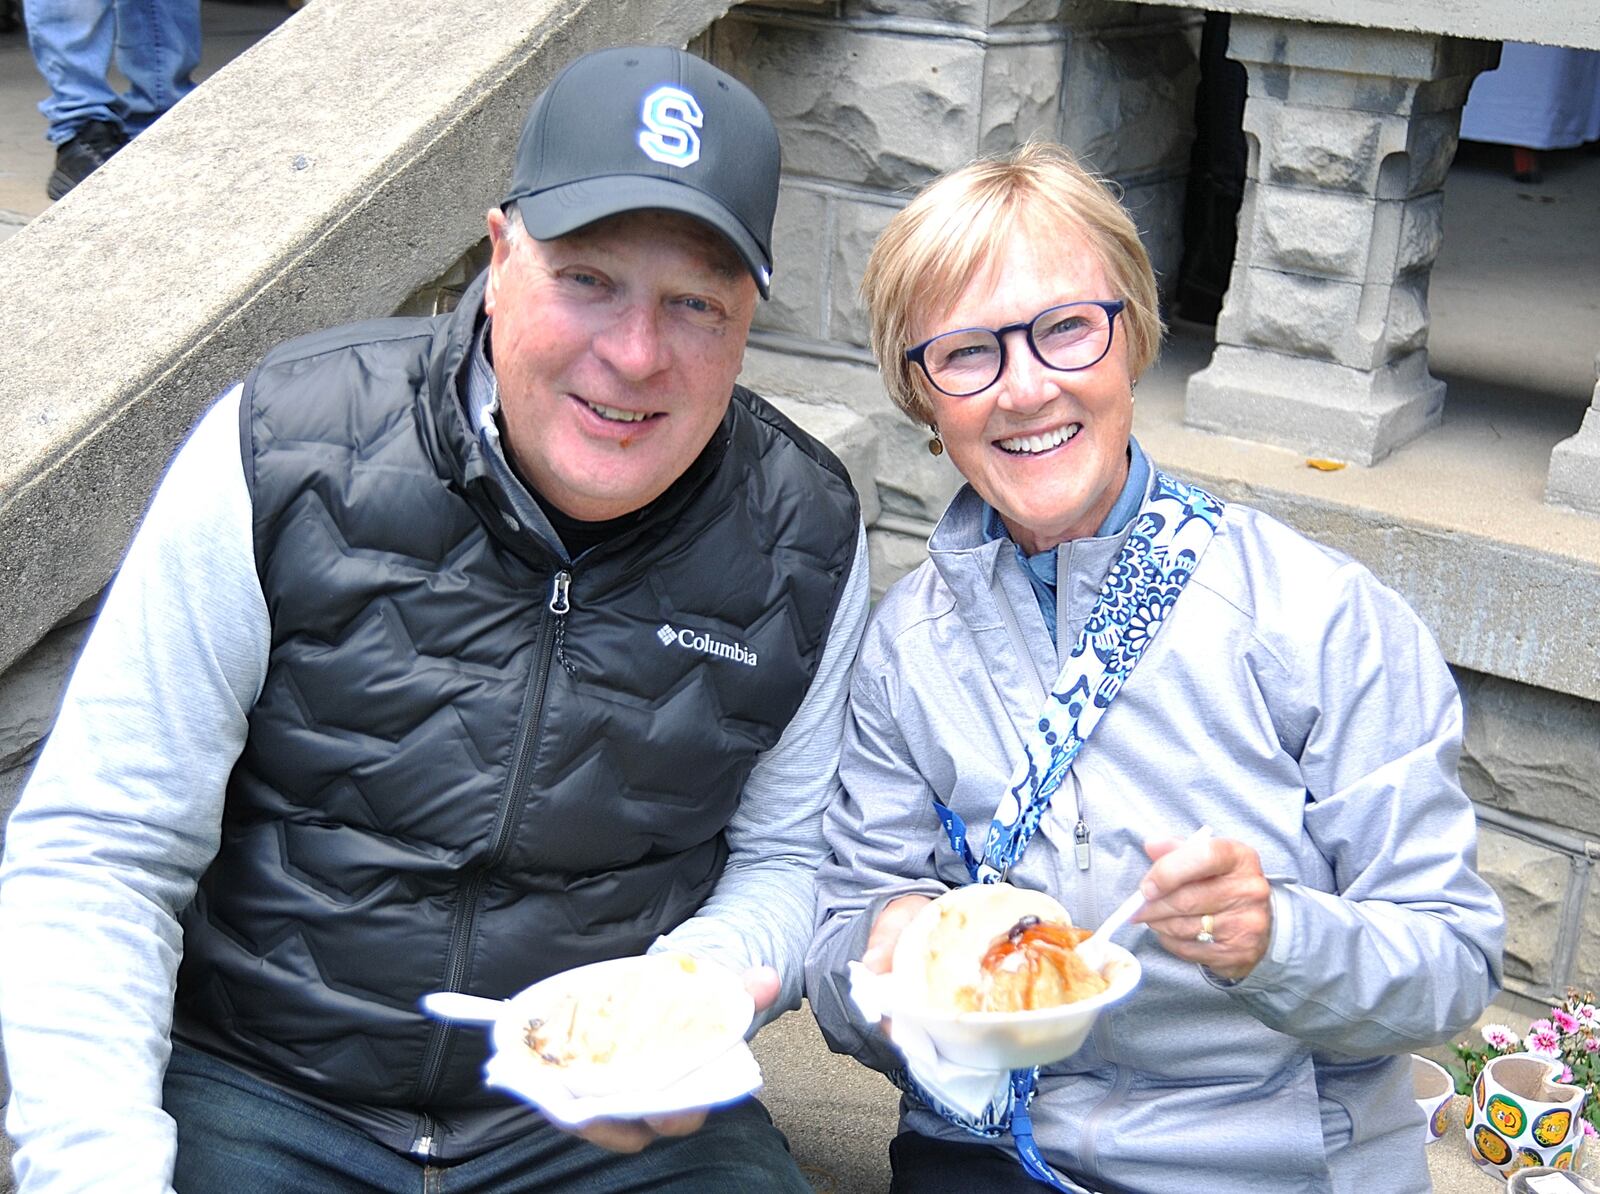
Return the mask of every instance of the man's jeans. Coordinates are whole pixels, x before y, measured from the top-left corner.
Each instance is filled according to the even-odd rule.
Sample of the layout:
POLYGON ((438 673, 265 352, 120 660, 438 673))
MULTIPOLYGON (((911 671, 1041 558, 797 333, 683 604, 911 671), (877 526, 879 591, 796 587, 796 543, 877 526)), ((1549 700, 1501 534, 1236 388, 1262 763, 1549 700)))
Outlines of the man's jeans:
POLYGON ((309 1194, 620 1194, 644 1190, 690 1194, 810 1194, 810 1187, 791 1158, 784 1140, 759 1103, 752 1098, 711 1114, 702 1130, 690 1136, 659 1140, 635 1155, 610 1153, 552 1128, 530 1109, 527 1137, 458 1164, 426 1166, 392 1151, 331 1116, 204 1053, 175 1044, 165 1084, 164 1107, 177 1123, 177 1162, 173 1186, 178 1194, 309 1194))
POLYGON ((195 87, 190 75, 199 62, 201 37, 198 0, 23 0, 30 50, 52 93, 38 106, 49 123, 47 138, 57 146, 74 137, 84 123, 95 120, 121 125, 130 137, 138 134, 195 87), (130 83, 127 92, 118 96, 106 78, 112 60, 130 83))

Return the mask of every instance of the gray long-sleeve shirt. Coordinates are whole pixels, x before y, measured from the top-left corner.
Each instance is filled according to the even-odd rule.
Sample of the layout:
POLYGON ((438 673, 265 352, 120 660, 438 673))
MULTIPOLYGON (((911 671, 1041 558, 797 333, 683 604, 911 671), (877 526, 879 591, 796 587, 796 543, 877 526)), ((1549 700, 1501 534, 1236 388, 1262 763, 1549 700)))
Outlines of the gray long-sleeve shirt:
MULTIPOLYGON (((1080 925, 1096 926, 1148 870, 1144 839, 1185 835, 1204 823, 1255 848, 1274 887, 1271 951, 1241 983, 1225 985, 1167 953, 1137 925, 1118 934, 1144 965, 1143 982, 1128 1000, 1102 1014, 1085 1049, 1046 1070, 1032 1118, 1045 1155, 1098 1187, 1152 1194, 1428 1189, 1421 1128, 1405 1064, 1388 1056, 1442 1040, 1472 1022, 1499 984, 1504 915, 1475 868, 1475 822, 1456 775, 1461 724, 1458 694, 1434 642, 1405 602, 1362 567, 1244 506, 1233 505, 1168 621, 1095 732, 1009 878, 1060 898, 1080 925), (1076 866, 1073 831, 1080 813, 1090 831, 1089 868, 1076 866)), ((931 807, 937 797, 963 818, 978 851, 1000 794, 1057 666, 1057 652, 1009 543, 984 539, 980 500, 963 489, 930 541, 930 561, 892 588, 873 615, 854 676, 841 770, 844 791, 824 822, 832 857, 819 876, 819 931, 808 961, 808 996, 829 1043, 883 1069, 899 1058, 850 1006, 844 964, 861 956, 873 918, 891 897, 913 891, 933 894, 968 880, 931 807)), ((1071 648, 1126 531, 1058 548, 1058 643, 1071 648)), ((926 1111, 909 1111, 903 1126, 932 1135, 970 1140, 926 1111)))
MULTIPOLYGON (((12 1091, 7 1120, 21 1192, 99 1190, 156 1194, 170 1190, 176 1130, 160 1105, 181 936, 176 918, 217 849, 225 783, 245 741, 246 719, 266 672, 270 627, 255 567, 249 498, 239 449, 237 388, 207 413, 165 477, 83 651, 47 746, 8 826, 0 890, 0 942, 14 960, 0 989, 0 1014, 12 1091)), ((849 581, 809 694, 778 743, 757 762, 726 835, 730 852, 724 874, 699 912, 655 944, 717 958, 736 970, 763 962, 777 967, 784 987, 768 1016, 797 1005, 812 919, 814 871, 822 855, 820 817, 833 792, 847 677, 866 615, 869 591, 864 528, 849 581)))

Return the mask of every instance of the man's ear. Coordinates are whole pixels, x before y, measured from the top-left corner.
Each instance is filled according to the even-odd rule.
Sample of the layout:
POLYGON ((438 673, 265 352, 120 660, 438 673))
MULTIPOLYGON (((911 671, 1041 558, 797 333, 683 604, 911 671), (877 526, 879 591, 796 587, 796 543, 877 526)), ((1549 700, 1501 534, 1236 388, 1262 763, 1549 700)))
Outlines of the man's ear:
POLYGON ((511 241, 508 234, 507 217, 498 207, 489 209, 486 216, 488 235, 491 246, 491 255, 484 296, 484 311, 490 317, 494 317, 498 278, 511 250, 511 241))

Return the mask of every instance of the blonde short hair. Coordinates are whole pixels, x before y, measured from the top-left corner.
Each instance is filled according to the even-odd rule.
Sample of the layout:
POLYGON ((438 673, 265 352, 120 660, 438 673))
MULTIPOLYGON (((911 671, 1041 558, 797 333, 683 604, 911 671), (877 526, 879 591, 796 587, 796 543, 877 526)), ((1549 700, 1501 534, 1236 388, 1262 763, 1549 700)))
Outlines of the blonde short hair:
POLYGON ((1126 304, 1119 321, 1126 339, 1129 373, 1136 379, 1157 357, 1162 331, 1155 278, 1134 223, 1105 180, 1081 166, 1064 146, 1047 142, 1030 142, 1005 156, 979 160, 936 179, 891 220, 872 250, 860 289, 870 311, 872 348, 891 399, 914 420, 932 425, 932 410, 906 356, 917 321, 950 308, 978 275, 994 260, 1012 233, 1021 227, 1075 229, 1086 236, 1115 293, 1082 298, 1122 299, 1126 304))

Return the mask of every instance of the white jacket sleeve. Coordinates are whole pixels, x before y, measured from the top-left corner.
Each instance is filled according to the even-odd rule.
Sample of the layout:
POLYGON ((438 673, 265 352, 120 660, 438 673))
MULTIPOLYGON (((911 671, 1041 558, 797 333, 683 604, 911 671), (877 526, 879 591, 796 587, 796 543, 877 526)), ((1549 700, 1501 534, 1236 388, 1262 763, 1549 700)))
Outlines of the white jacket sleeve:
POLYGON ((1345 566, 1330 589, 1323 633, 1301 658, 1293 716, 1305 729, 1299 756, 1308 801, 1304 816, 1307 833, 1333 868, 1333 892, 1287 881, 1273 883, 1274 933, 1271 949, 1247 978, 1225 988, 1264 1024, 1312 1043, 1318 1050, 1360 1055, 1405 1051, 1440 1042, 1469 1026, 1500 987, 1504 924, 1500 900, 1476 871, 1476 828, 1472 808, 1457 779, 1462 713, 1457 688, 1427 630, 1402 599, 1357 565, 1345 566))
POLYGON ((6 1125, 16 1144, 14 1163, 21 1193, 118 1190, 122 1194, 159 1194, 170 1189, 176 1129, 160 1105, 182 935, 176 918, 217 849, 225 784, 245 740, 246 718, 265 675, 270 630, 253 558, 250 501, 242 469, 236 387, 205 416, 168 471, 109 593, 74 672, 52 733, 7 828, 0 888, 0 939, 9 962, 0 991, 0 1017, 12 1090, 6 1125))
POLYGON ((782 986, 776 1001, 757 1020, 761 1024, 800 1004, 805 951, 812 934, 815 874, 825 854, 820 823, 838 788, 837 770, 850 671, 867 617, 870 592, 865 527, 859 527, 855 558, 816 674, 797 713, 775 745, 760 757, 746 782, 738 809, 725 831, 730 852, 723 873, 707 901, 695 915, 657 941, 652 949, 679 949, 712 957, 737 970, 762 963, 776 967, 782 986))

